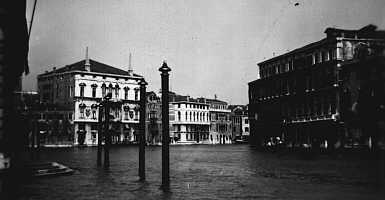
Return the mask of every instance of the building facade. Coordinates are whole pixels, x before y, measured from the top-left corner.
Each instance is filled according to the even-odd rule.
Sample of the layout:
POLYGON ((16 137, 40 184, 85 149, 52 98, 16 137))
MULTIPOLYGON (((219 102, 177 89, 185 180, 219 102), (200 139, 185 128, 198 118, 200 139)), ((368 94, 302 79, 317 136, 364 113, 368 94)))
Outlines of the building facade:
POLYGON ((210 128, 209 131, 209 143, 212 144, 231 144, 232 142, 231 122, 230 115, 231 111, 228 107, 228 105, 226 102, 216 99, 198 98, 198 102, 204 103, 209 105, 210 128))
MULTIPOLYGON (((253 81, 249 83, 249 112, 252 144, 263 145, 274 137, 284 141, 289 146, 298 146, 307 144, 315 146, 340 143, 344 144, 352 140, 365 140, 365 136, 362 132, 364 126, 353 122, 363 121, 358 119, 360 114, 365 114, 363 107, 370 105, 361 99, 371 95, 375 99, 381 99, 384 93, 384 68, 383 61, 385 41, 384 31, 378 31, 375 26, 370 25, 358 30, 347 30, 331 28, 325 30, 326 38, 262 62, 258 64, 260 79, 253 81), (361 112, 356 111, 361 106, 361 112)), ((380 109, 381 101, 377 100, 375 105, 380 109)), ((366 100, 370 102, 375 100, 366 100)))
POLYGON ((64 117, 70 121, 74 137, 73 143, 76 145, 97 145, 98 131, 99 113, 100 109, 99 105, 103 97, 110 93, 112 94, 111 103, 110 115, 113 119, 112 127, 110 127, 113 137, 113 143, 122 143, 135 142, 139 119, 139 108, 138 104, 140 99, 139 82, 143 77, 133 73, 131 67, 126 71, 89 59, 87 54, 85 59, 58 69, 55 68, 51 71, 38 75, 38 89, 40 96, 40 101, 43 103, 54 105, 56 112, 60 111, 64 117))
POLYGON ((239 140, 240 141, 248 141, 248 139, 250 132, 249 122, 248 113, 248 106, 242 105, 230 105, 229 108, 231 111, 231 116, 230 114, 231 121, 231 125, 232 137, 233 141, 239 140))
POLYGON ((171 132, 173 132, 169 134, 172 135, 175 143, 180 144, 209 144, 209 132, 210 128, 209 111, 209 105, 207 104, 198 102, 196 99, 186 96, 178 95, 174 93, 170 93, 170 109, 173 114, 172 121, 170 117, 171 132))
POLYGON ((157 144, 161 144, 162 138, 162 120, 161 99, 155 92, 151 91, 146 93, 146 108, 147 106, 146 112, 147 116, 146 117, 146 133, 147 143, 153 145, 157 144))

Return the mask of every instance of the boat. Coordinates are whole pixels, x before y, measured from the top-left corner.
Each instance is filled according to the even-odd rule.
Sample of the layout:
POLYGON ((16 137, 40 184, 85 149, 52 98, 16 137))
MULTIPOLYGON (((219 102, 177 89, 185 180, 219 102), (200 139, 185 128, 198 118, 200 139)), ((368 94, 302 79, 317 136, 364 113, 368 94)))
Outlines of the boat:
POLYGON ((236 136, 234 142, 236 144, 248 144, 248 137, 244 136, 236 136))
POLYGON ((45 162, 43 163, 31 163, 26 166, 30 170, 32 177, 41 177, 54 176, 65 175, 69 175, 74 173, 74 170, 62 164, 55 162, 45 162))

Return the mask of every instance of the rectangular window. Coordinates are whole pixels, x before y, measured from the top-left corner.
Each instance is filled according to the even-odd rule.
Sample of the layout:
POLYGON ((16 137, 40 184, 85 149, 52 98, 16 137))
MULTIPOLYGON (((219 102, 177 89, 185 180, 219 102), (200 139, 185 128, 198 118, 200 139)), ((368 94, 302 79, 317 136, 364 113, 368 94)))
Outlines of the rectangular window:
POLYGON ((92 87, 92 97, 95 98, 96 96, 96 87, 92 87))
POLYGON ((80 86, 80 97, 84 97, 84 86, 80 86))
POLYGON ((85 124, 79 124, 78 127, 79 130, 85 130, 85 124))
POLYGON ((314 54, 312 54, 312 65, 316 64, 317 60, 316 62, 316 55, 314 54))
POLYGON ((337 48, 336 53, 336 59, 340 60, 343 59, 343 52, 342 48, 338 47, 340 48, 337 48))
POLYGON ((102 86, 102 96, 103 98, 106 94, 106 87, 104 86, 102 86))
POLYGON ((139 96, 138 92, 139 92, 136 88, 135 93, 135 101, 139 100, 138 99, 138 94, 139 96))
POLYGON ((124 99, 127 100, 128 98, 128 89, 125 89, 124 92, 124 99))
POLYGON ((336 60, 337 58, 337 50, 335 49, 333 49, 331 50, 332 60, 336 60))
POLYGON ((94 124, 91 125, 91 130, 93 131, 97 131, 98 129, 98 125, 94 124))
POLYGON ((56 87, 56 96, 58 99, 59 95, 59 84, 57 84, 56 87))
POLYGON ((80 108, 80 117, 81 119, 85 118, 84 113, 84 108, 80 108))
POLYGON ((119 97, 119 88, 115 88, 115 98, 118 99, 119 97))

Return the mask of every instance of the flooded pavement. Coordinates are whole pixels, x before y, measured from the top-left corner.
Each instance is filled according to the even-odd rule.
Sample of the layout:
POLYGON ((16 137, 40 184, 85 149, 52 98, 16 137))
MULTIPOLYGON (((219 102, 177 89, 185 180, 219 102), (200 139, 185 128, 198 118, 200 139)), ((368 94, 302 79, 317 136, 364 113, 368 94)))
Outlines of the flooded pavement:
POLYGON ((41 160, 59 162, 76 170, 74 175, 36 179, 26 184, 23 190, 25 199, 184 199, 385 199, 384 191, 376 187, 375 161, 367 157, 358 158, 322 156, 313 160, 303 160, 294 155, 277 156, 277 154, 259 152, 246 145, 195 145, 191 146, 170 146, 170 157, 171 193, 163 193, 159 188, 161 184, 161 147, 146 147, 146 182, 138 182, 138 146, 115 147, 111 149, 111 165, 109 170, 105 170, 96 166, 96 148, 63 148, 43 150, 40 155, 41 160))

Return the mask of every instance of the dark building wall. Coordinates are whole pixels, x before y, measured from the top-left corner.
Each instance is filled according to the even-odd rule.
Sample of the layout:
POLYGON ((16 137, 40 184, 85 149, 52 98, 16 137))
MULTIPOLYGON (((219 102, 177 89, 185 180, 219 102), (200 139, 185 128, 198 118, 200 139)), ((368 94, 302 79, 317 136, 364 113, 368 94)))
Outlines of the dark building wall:
POLYGON ((255 144, 265 141, 270 137, 280 136, 290 140, 295 143, 310 143, 314 140, 325 140, 334 141, 347 135, 346 116, 355 117, 352 113, 347 112, 364 92, 369 90, 361 87, 372 88, 376 85, 381 85, 380 81, 370 84, 366 80, 374 75, 369 68, 378 69, 370 66, 380 66, 379 62, 370 62, 362 57, 379 57, 385 44, 379 35, 385 35, 383 31, 376 31, 363 34, 362 30, 352 31, 326 29, 327 37, 324 39, 263 62, 259 64, 261 79, 249 83, 249 112, 251 133, 251 142, 255 144), (345 70, 349 65, 352 70, 345 70), (351 67, 357 65, 361 67, 351 67), (364 74, 369 74, 364 78, 364 74))

